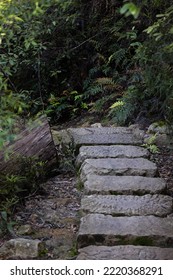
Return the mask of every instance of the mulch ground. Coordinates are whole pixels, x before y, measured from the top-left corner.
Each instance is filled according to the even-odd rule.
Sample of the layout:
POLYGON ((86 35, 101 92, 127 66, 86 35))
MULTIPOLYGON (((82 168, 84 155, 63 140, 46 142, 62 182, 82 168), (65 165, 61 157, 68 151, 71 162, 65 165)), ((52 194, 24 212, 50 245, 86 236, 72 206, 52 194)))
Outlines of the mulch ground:
POLYGON ((167 194, 173 197, 173 149, 161 148, 159 149, 159 153, 153 154, 151 156, 151 160, 152 160, 156 163, 158 168, 158 172, 160 177, 165 179, 167 183, 167 194))

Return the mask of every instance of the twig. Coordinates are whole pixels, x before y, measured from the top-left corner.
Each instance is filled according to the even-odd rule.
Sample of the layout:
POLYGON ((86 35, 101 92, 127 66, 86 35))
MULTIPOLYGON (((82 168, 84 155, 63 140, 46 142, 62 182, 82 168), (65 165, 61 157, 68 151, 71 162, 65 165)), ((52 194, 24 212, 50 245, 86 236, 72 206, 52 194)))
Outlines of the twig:
POLYGON ((82 42, 82 43, 75 47, 69 50, 70 53, 72 51, 75 50, 83 45, 98 35, 99 34, 97 34, 93 36, 82 42))

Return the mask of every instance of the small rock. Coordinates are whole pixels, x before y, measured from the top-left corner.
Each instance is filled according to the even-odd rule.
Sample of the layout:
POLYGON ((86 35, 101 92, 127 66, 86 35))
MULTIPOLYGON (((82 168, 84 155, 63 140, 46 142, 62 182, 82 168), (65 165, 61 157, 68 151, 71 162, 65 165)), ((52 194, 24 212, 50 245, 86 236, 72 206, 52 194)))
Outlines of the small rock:
POLYGON ((135 128, 135 125, 132 129, 132 131, 134 135, 137 139, 143 140, 144 139, 145 131, 140 129, 137 125, 135 128))
POLYGON ((32 233, 33 231, 32 227, 30 226, 32 225, 27 224, 26 225, 22 225, 17 229, 16 233, 19 235, 28 235, 32 233))
POLYGON ((100 128, 102 127, 102 124, 100 123, 95 123, 91 125, 91 127, 95 127, 100 128))
POLYGON ((171 148, 173 145, 173 141, 171 136, 167 134, 162 133, 164 134, 156 133, 158 134, 153 135, 155 134, 146 134, 145 136, 144 143, 148 144, 149 142, 152 138, 153 136, 153 140, 151 141, 151 145, 154 144, 160 147, 167 146, 165 147, 171 148))
POLYGON ((166 134, 170 134, 173 128, 173 127, 170 127, 163 122, 157 122, 153 123, 149 126, 148 131, 148 133, 153 133, 166 134))
POLYGON ((33 240, 21 238, 16 238, 18 239, 12 239, 6 242, 0 249, 0 259, 12 259, 16 258, 25 259, 33 259, 39 257, 42 252, 44 248, 44 243, 39 240, 33 240))
POLYGON ((53 140, 56 146, 58 146, 62 144, 63 142, 63 145, 68 146, 72 143, 72 139, 70 134, 69 134, 67 130, 64 129, 59 131, 53 130, 51 130, 52 134, 53 140))
POLYGON ((156 137, 155 143, 157 144, 155 145, 162 147, 160 146, 164 146, 171 147, 173 143, 172 141, 172 137, 168 136, 170 135, 164 134, 158 134, 156 137))

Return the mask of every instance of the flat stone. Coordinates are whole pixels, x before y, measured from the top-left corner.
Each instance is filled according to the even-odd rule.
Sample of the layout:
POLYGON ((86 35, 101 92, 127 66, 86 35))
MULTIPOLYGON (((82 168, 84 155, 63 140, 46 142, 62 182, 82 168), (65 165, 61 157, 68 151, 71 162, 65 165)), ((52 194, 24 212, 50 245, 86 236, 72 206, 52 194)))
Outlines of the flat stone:
POLYGON ((139 215, 143 216, 148 215, 153 215, 162 217, 167 215, 172 212, 173 200, 171 197, 162 195, 152 195, 148 194, 143 196, 123 195, 96 195, 84 196, 81 201, 81 208, 84 212, 89 213, 96 213, 109 214, 115 216, 126 216, 139 215))
POLYGON ((67 130, 70 134, 74 136, 75 135, 84 135, 101 134, 131 134, 133 130, 131 129, 133 128, 125 127, 83 127, 81 128, 68 128, 67 130))
POLYGON ((144 246, 139 246, 127 245, 125 246, 94 246, 88 246, 81 249, 79 249, 79 254, 77 258, 77 260, 173 260, 173 248, 164 248, 144 246))
POLYGON ((58 131, 51 129, 51 132, 54 143, 56 146, 63 145, 61 144, 68 146, 72 144, 72 137, 68 131, 64 129, 58 131))
POLYGON ((26 224, 24 225, 19 226, 19 227, 16 232, 18 236, 19 235, 28 235, 33 233, 33 228, 30 226, 32 225, 26 224))
POLYGON ((77 240, 79 248, 84 247, 90 245, 104 245, 108 246, 119 245, 137 245, 156 246, 167 247, 165 246, 173 247, 173 217, 162 218, 153 216, 142 216, 120 217, 113 217, 109 215, 97 214, 89 214, 81 218, 81 223, 79 229, 78 236, 77 240))
POLYGON ((26 259, 33 259, 39 257, 40 253, 44 250, 44 243, 39 240, 34 240, 22 238, 15 238, 17 239, 12 239, 6 242, 0 249, 0 259, 11 259, 15 258, 26 259))
POLYGON ((82 146, 79 151, 79 155, 78 155, 76 163, 79 165, 80 164, 86 159, 93 158, 134 158, 147 157, 149 156, 149 152, 144 148, 136 146, 120 145, 119 146, 117 145, 105 146, 102 145, 98 146, 82 146))
POLYGON ((90 174, 91 175, 95 174, 96 175, 132 175, 153 177, 156 175, 157 169, 156 164, 146 159, 142 158, 128 159, 129 158, 117 159, 108 158, 104 159, 86 159, 83 163, 81 167, 81 179, 83 182, 86 180, 86 176, 90 174))
POLYGON ((107 127, 103 127, 101 128, 83 128, 69 129, 67 130, 72 137, 73 139, 74 144, 78 149, 80 146, 87 145, 104 145, 121 144, 130 145, 128 144, 138 145, 142 143, 142 140, 134 136, 134 134, 130 133, 129 134, 130 130, 127 128, 121 128, 121 130, 118 128, 107 127))
POLYGON ((129 195, 130 194, 134 194, 141 195, 149 193, 152 194, 163 193, 166 188, 166 183, 164 179, 160 178, 152 178, 140 176, 103 176, 93 175, 90 175, 86 176, 87 179, 84 184, 84 193, 87 194, 125 194, 129 195))

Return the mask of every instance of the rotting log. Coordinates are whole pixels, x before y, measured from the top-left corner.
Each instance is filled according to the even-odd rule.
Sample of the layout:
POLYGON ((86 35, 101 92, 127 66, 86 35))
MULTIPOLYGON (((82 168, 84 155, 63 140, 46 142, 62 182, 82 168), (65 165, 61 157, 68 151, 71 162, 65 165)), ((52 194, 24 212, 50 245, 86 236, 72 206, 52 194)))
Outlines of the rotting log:
POLYGON ((35 121, 20 133, 12 144, 8 144, 4 149, 5 150, 0 152, 0 173, 6 173, 4 174, 16 172, 20 168, 17 163, 17 158, 21 157, 34 158, 39 161, 45 162, 46 168, 50 168, 57 163, 57 154, 50 128, 49 124, 46 117, 41 117, 35 121))

